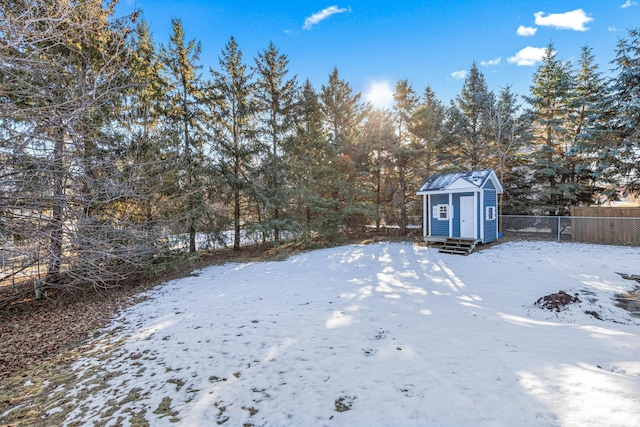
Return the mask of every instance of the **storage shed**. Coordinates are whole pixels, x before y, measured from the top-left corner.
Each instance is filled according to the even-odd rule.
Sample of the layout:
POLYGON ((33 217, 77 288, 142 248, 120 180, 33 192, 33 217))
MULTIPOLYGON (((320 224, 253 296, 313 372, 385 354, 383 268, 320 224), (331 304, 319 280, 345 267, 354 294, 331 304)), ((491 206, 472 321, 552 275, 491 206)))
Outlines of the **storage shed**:
POLYGON ((470 240, 476 243, 489 243, 498 239, 498 195, 503 193, 503 188, 496 175, 492 169, 453 173, 433 175, 427 179, 416 194, 423 196, 423 234, 425 241, 436 242, 454 238, 470 240))

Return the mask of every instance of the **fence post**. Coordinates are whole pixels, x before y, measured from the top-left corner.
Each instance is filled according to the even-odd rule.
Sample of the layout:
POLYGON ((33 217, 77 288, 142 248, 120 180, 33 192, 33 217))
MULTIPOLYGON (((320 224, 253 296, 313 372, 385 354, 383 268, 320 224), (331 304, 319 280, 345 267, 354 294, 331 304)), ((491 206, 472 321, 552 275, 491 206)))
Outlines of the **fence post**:
POLYGON ((562 217, 558 216, 557 231, 557 241, 560 242, 561 240, 561 231, 560 227, 561 223, 561 218, 562 217))

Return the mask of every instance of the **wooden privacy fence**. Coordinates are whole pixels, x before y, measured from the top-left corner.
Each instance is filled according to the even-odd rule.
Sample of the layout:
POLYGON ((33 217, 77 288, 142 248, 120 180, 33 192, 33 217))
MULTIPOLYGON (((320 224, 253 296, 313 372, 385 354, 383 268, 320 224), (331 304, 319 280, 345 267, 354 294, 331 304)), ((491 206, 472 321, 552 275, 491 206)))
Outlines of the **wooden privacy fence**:
POLYGON ((571 207, 571 232, 573 241, 592 243, 598 243, 624 245, 640 245, 640 207, 571 207))
MULTIPOLYGON (((500 215, 501 232, 505 236, 513 239, 571 241, 591 243, 640 246, 640 216, 630 217, 604 216, 598 211, 598 216, 538 216, 516 215, 500 215)), ((621 215, 625 213, 613 211, 609 215, 621 215)))

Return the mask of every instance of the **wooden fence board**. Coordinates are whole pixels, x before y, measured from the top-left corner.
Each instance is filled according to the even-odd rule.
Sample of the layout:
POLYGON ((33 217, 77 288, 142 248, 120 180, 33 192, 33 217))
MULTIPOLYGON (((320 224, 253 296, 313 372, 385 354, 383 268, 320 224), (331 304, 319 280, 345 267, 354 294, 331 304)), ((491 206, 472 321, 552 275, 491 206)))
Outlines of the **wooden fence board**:
POLYGON ((572 240, 581 242, 632 245, 640 245, 640 208, 636 207, 571 207, 572 225, 572 240))

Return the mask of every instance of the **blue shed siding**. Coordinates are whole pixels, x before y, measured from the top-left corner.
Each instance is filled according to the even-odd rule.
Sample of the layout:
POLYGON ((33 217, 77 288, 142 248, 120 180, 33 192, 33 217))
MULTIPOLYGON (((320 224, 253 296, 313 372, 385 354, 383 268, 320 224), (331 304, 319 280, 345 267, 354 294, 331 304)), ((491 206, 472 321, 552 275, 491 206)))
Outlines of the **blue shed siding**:
POLYGON ((452 226, 452 237, 460 237, 460 194, 452 194, 452 202, 454 210, 454 214, 452 226))
POLYGON ((488 179, 485 183, 484 188, 487 189, 491 189, 495 190, 495 185, 494 185, 492 180, 488 179))
POLYGON ((484 225, 484 243, 487 243, 495 241, 497 237, 497 225, 498 221, 497 219, 498 215, 497 208, 497 195, 495 189, 485 189, 483 193, 485 212, 482 213, 482 217, 485 222, 484 225), (492 206, 496 208, 496 214, 494 220, 486 220, 486 208, 492 206))
POLYGON ((449 220, 440 220, 433 217, 433 206, 440 204, 449 204, 449 198, 448 194, 438 194, 436 195, 432 195, 429 197, 430 201, 429 206, 429 210, 427 213, 431 218, 431 229, 429 234, 432 236, 440 236, 449 237, 449 220))

